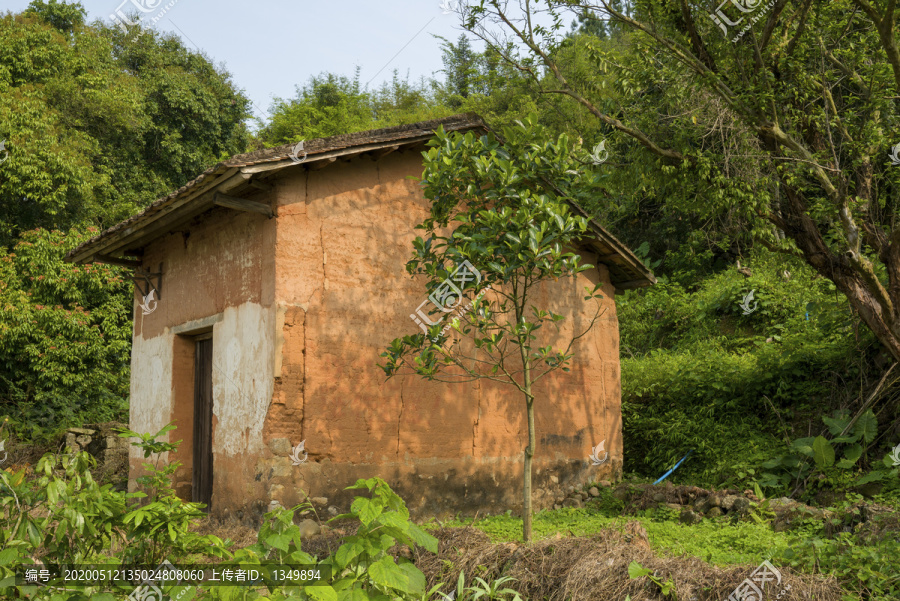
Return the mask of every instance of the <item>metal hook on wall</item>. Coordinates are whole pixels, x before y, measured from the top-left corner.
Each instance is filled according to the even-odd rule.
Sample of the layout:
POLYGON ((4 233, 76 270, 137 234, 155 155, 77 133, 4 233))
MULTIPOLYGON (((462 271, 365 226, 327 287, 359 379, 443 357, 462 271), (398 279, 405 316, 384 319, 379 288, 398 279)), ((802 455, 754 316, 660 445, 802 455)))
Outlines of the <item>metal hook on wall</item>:
POLYGON ((163 264, 160 262, 157 272, 151 272, 145 271, 141 268, 137 268, 132 277, 136 287, 144 298, 148 297, 151 291, 156 291, 156 298, 161 298, 162 278, 163 264), (142 283, 146 285, 146 290, 142 284, 142 283))

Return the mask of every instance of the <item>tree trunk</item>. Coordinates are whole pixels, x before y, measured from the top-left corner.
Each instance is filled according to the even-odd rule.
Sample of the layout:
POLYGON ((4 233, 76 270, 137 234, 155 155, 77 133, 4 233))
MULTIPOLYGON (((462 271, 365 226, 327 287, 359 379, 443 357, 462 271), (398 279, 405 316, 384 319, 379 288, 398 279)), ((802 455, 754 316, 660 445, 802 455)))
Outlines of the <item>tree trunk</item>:
MULTIPOLYGON (((847 297, 849 302, 876 337, 892 355, 896 361, 900 361, 900 330, 896 313, 900 298, 892 298, 895 286, 889 286, 887 290, 875 290, 879 285, 868 282, 854 267, 847 257, 835 254, 826 244, 816 224, 809 215, 804 200, 796 190, 782 182, 787 202, 779 206, 778 217, 785 234, 794 241, 806 260, 819 274, 833 282, 839 291, 847 297)), ((888 255, 886 264, 889 274, 895 269, 896 258, 888 255)))
MULTIPOLYGON (((532 535, 532 465, 536 447, 534 419, 534 399, 532 392, 531 366, 528 354, 528 341, 526 336, 520 332, 518 338, 518 346, 523 368, 523 384, 521 388, 524 394, 526 406, 526 415, 528 431, 528 443, 524 451, 523 472, 523 540, 527 543, 531 541, 532 535)), ((526 300, 526 294, 523 290, 521 303, 516 306, 516 324, 523 323, 526 300)))
POLYGON ((534 421, 533 398, 530 394, 530 381, 527 385, 526 407, 528 426, 528 444, 525 450, 524 461, 523 521, 523 540, 530 543, 532 536, 532 464, 536 443, 534 421))

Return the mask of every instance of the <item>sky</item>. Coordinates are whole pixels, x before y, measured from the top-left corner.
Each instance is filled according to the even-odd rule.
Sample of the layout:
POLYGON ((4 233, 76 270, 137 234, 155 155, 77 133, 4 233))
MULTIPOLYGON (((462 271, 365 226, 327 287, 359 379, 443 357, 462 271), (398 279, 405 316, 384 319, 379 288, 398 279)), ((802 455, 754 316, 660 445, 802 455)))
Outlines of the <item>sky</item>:
MULTIPOLYGON (((216 64, 224 67, 253 103, 254 116, 264 119, 274 97, 289 98, 295 94, 295 86, 322 72, 331 72, 351 76, 359 65, 361 84, 375 87, 391 79, 394 68, 412 81, 431 76, 442 68, 440 42, 432 36, 439 35, 455 42, 462 32, 456 13, 444 14, 440 0, 255 0, 81 0, 90 21, 101 19, 111 23, 110 16, 122 6, 124 14, 146 14, 143 23, 161 32, 170 32, 179 36, 188 48, 199 49, 216 64), (148 23, 163 11, 164 15, 154 24, 148 23), (139 13, 137 5, 154 10, 139 13)), ((17 13, 27 9, 30 0, 0 0, 0 10, 17 13)))

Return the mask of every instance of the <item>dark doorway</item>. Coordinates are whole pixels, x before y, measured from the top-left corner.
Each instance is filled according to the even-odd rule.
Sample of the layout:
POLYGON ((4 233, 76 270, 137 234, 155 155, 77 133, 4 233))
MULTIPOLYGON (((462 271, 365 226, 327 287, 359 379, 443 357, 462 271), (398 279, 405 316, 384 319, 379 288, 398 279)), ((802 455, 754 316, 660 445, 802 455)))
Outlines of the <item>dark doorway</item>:
POLYGON ((193 434, 193 462, 192 501, 207 504, 205 511, 209 511, 212 493, 213 473, 212 432, 213 401, 212 388, 212 338, 196 339, 193 434))

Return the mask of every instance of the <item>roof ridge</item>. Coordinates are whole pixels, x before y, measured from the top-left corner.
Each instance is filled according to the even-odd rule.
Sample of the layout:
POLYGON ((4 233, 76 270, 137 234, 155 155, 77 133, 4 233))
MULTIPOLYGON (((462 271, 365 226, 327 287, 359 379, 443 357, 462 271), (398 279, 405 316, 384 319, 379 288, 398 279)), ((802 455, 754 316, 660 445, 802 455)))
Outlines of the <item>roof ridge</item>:
MULTIPOLYGON (((456 114, 446 117, 387 127, 305 140, 303 150, 308 154, 369 143, 397 139, 409 136, 397 136, 392 134, 402 134, 419 130, 432 130, 442 125, 467 126, 487 126, 483 119, 474 112, 456 114)), ((250 162, 256 163, 288 159, 297 143, 281 145, 257 150, 233 156, 220 164, 228 167, 243 166, 250 162)))
MULTIPOLYGON (((420 137, 442 125, 452 130, 483 128, 489 130, 488 126, 478 114, 471 112, 456 114, 441 118, 377 129, 338 135, 304 141, 304 151, 308 156, 307 162, 312 162, 317 154, 371 144, 385 144, 391 142, 420 137)), ((136 223, 150 218, 170 203, 195 189, 208 178, 220 176, 230 170, 266 163, 275 163, 291 158, 294 145, 289 144, 235 155, 210 167, 174 191, 150 203, 139 212, 113 225, 79 245, 66 254, 66 259, 71 259, 109 235, 136 223)))

